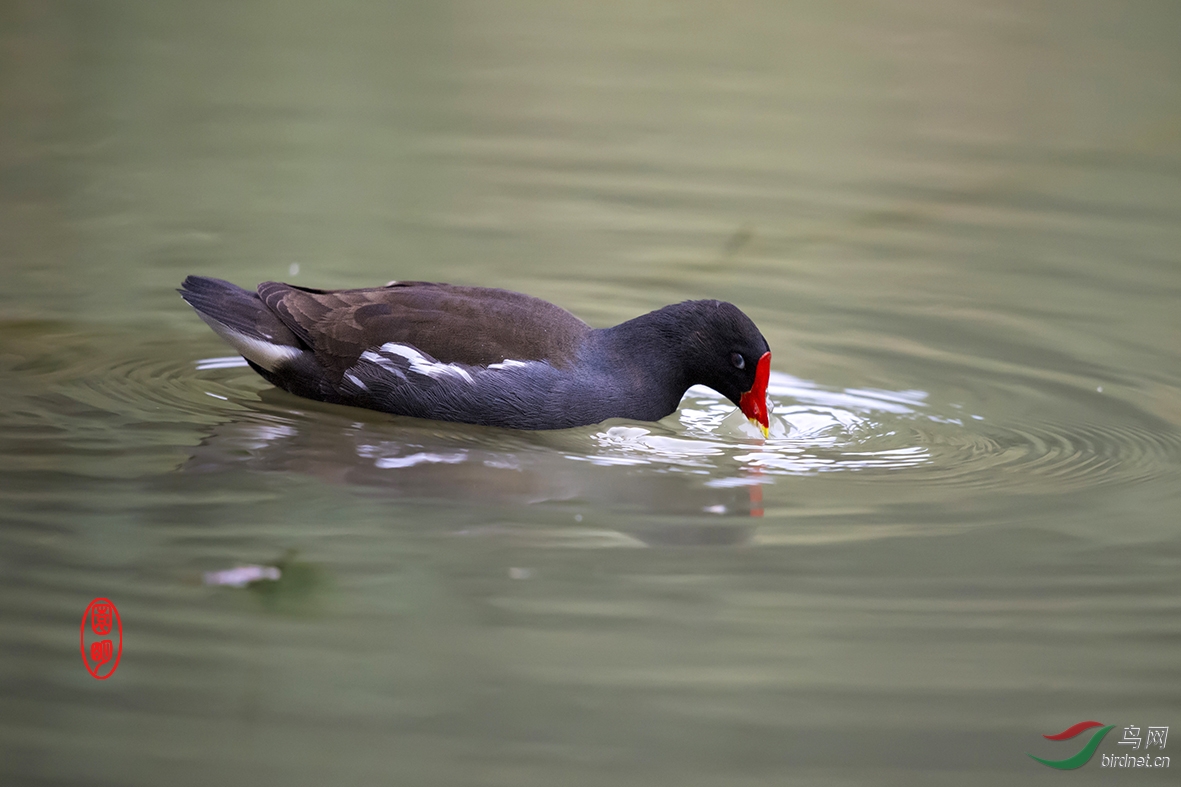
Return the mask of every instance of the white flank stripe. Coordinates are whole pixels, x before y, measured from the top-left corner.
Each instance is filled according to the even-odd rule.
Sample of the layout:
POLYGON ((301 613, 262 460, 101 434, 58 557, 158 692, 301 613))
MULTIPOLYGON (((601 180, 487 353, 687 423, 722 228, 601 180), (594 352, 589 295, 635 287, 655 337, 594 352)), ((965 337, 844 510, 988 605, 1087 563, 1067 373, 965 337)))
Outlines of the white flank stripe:
POLYGON ((407 380, 406 376, 400 368, 387 358, 373 351, 366 351, 360 357, 361 360, 365 360, 378 365, 402 379, 407 380))
POLYGON ((528 362, 510 359, 507 359, 501 362, 490 364, 487 368, 491 370, 500 370, 512 368, 518 368, 527 366, 528 362))
POLYGON ((471 374, 458 365, 432 361, 414 348, 394 343, 385 343, 380 349, 386 353, 403 357, 409 362, 410 371, 433 378, 437 378, 445 376, 454 376, 463 379, 469 383, 474 383, 471 374))
POLYGON ((363 390, 368 390, 367 386, 357 377, 350 373, 346 373, 344 376, 354 384, 354 385, 363 390))

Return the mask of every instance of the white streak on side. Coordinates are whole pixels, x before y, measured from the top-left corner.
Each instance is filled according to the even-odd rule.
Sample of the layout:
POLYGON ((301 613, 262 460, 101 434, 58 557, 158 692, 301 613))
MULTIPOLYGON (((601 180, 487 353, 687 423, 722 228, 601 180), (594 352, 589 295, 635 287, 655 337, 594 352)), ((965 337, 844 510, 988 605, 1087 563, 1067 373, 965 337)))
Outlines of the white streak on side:
POLYGON ((360 359, 373 363, 394 374, 400 378, 406 380, 406 376, 400 368, 390 360, 376 352, 372 351, 365 351, 360 357, 360 359))
POLYGON ((265 369, 274 372, 280 365, 298 358, 303 355, 303 351, 296 347, 272 343, 256 337, 249 336, 233 329, 213 319, 198 311, 198 315, 220 336, 238 351, 241 355, 265 369))
POLYGON ((493 370, 501 370, 505 369, 526 367, 529 363, 527 362, 511 359, 507 359, 501 362, 490 364, 486 369, 493 370))
POLYGON ((380 349, 386 353, 403 357, 409 362, 410 371, 433 378, 448 376, 460 377, 470 384, 474 382, 471 374, 460 366, 431 360, 412 347, 391 342, 382 345, 380 349))
POLYGON ((350 373, 346 373, 344 376, 349 380, 356 386, 362 390, 368 390, 367 386, 357 377, 350 373))

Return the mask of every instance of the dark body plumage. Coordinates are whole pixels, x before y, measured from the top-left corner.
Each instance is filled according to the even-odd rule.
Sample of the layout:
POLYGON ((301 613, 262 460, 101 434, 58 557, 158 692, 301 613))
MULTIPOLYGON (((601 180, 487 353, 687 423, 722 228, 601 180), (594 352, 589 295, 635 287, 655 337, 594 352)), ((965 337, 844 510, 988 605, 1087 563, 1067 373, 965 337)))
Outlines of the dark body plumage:
POLYGON ((596 423, 614 417, 656 421, 674 411, 688 386, 703 383, 736 402, 753 386, 756 361, 768 350, 766 341, 746 315, 731 304, 718 301, 691 301, 672 305, 611 328, 594 329, 570 313, 546 301, 506 290, 416 282, 396 282, 384 287, 346 290, 319 290, 266 281, 254 293, 218 279, 190 275, 179 291, 186 301, 268 381, 292 393, 317 400, 418 417, 523 429, 557 429, 596 423))

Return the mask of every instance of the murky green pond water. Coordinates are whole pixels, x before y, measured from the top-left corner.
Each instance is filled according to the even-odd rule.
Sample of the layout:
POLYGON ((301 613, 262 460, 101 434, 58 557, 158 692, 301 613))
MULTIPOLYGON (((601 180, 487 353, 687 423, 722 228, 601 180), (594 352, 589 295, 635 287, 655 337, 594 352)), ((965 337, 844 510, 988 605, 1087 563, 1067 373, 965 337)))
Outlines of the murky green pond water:
POLYGON ((1100 757, 1124 754, 1124 727, 1181 725, 1181 14, 1175 4, 1059 3, 606 3, 276 4, 145 2, 49 5, 19 0, 0 9, 0 773, 4 784, 571 784, 1041 784, 1055 773, 1027 757, 1068 758, 1082 743, 1042 739, 1089 718, 1116 727, 1072 784, 1175 781, 1177 767, 1115 772, 1100 757), (763 442, 711 392, 693 389, 677 414, 658 424, 621 422, 535 435, 409 420, 295 400, 244 369, 173 291, 188 273, 338 288, 416 278, 512 288, 549 299, 602 326, 687 297, 730 299, 754 317, 774 350, 772 437, 763 442), (110 597, 123 619, 123 653, 113 678, 93 681, 79 657, 79 621, 93 597, 110 597), (218 570, 277 565, 281 577, 240 589, 209 584, 218 570))

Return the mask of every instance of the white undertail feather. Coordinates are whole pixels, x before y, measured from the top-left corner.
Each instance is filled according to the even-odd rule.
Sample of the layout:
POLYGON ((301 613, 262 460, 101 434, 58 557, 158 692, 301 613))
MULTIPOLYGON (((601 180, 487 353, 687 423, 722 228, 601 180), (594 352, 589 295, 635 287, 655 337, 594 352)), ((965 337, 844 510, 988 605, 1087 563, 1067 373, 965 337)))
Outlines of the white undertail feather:
POLYGON ((198 315, 220 336, 244 357, 266 370, 274 372, 282 364, 300 357, 304 352, 299 348, 273 343, 257 337, 249 336, 233 329, 198 311, 198 315))

